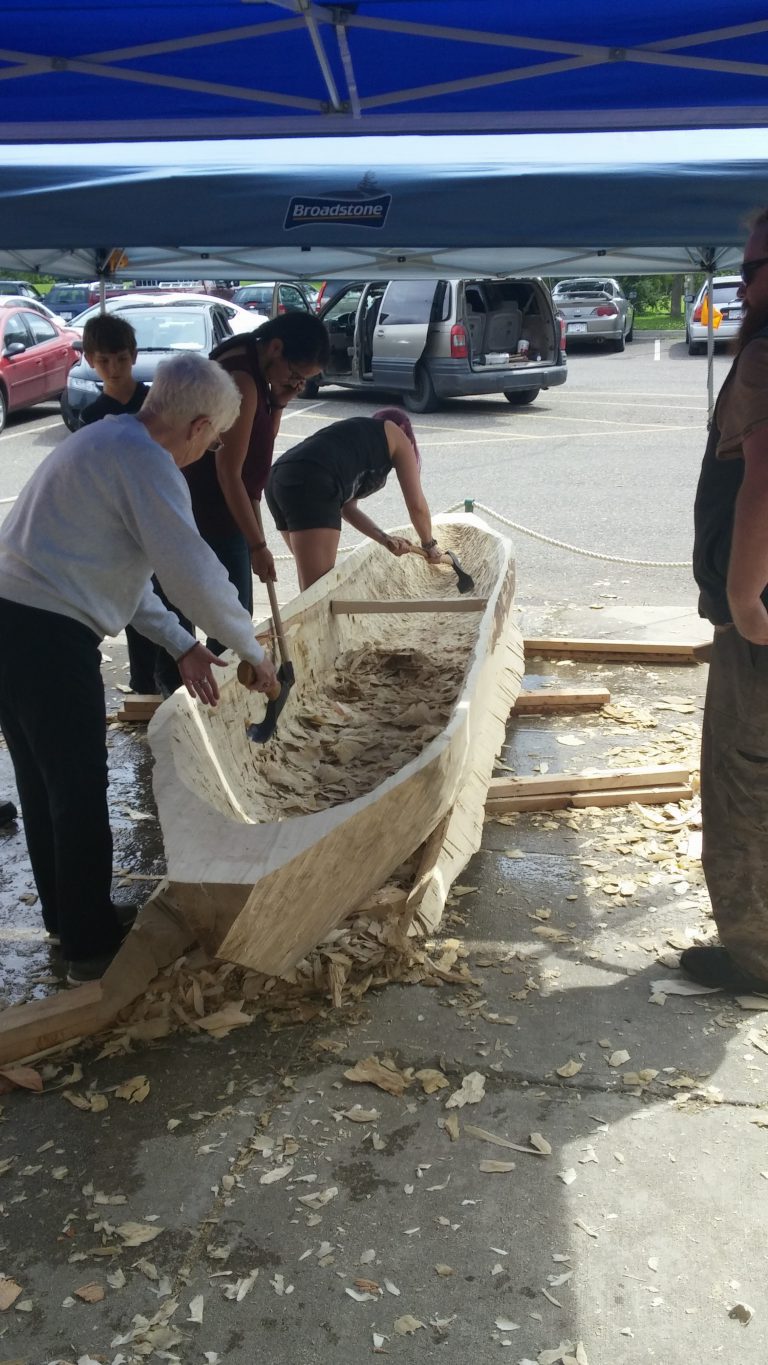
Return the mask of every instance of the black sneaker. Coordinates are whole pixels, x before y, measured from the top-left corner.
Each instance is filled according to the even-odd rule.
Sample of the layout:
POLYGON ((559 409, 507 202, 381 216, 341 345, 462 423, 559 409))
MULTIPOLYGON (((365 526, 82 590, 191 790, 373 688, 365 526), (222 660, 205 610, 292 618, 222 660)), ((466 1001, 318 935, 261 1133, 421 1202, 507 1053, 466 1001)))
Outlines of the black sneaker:
POLYGON ((88 959, 70 961, 67 965, 66 981, 69 986, 76 986, 100 980, 111 963, 119 950, 119 946, 112 952, 105 955, 88 959))
POLYGON ((15 805, 11 802, 2 802, 0 805, 0 827, 13 823, 17 818, 18 813, 15 805))
POLYGON ((120 925, 122 934, 121 942, 109 953, 91 958, 79 960, 70 960, 67 966, 67 983, 74 986, 100 979, 114 958, 133 925, 138 913, 138 907, 131 905, 113 905, 114 909, 120 925))
POLYGON ((680 960, 680 967, 699 984, 710 987, 717 987, 738 993, 768 993, 768 981, 753 976, 741 970, 733 960, 727 950, 720 946, 698 946, 683 950, 680 960))

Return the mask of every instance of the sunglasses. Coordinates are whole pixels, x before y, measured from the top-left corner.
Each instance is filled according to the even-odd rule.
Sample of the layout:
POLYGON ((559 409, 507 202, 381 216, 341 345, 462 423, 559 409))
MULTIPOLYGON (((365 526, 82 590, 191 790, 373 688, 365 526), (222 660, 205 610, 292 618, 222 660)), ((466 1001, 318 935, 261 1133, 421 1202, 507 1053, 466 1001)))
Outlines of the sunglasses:
POLYGON ((740 273, 744 285, 748 286, 753 280, 762 267, 768 263, 768 256, 758 257, 743 262, 740 273))

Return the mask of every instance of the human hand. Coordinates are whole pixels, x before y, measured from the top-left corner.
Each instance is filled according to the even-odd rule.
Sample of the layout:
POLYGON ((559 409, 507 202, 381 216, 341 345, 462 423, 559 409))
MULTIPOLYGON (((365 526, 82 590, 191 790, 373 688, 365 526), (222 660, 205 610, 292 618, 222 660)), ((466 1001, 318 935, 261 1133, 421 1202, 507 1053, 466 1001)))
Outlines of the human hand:
MULTIPOLYGON (((245 684, 249 690, 267 693, 275 690, 279 685, 274 664, 270 658, 266 657, 258 664, 253 664, 248 661, 248 675, 245 684)), ((238 678, 242 681, 242 670, 238 670, 238 678)))
POLYGON ((439 545, 435 544, 424 551, 426 557, 429 562, 436 563, 441 561, 443 552, 439 545))
POLYGON ((410 542, 405 538, 387 535, 382 542, 385 548, 392 554, 399 557, 410 552, 411 548, 410 542))
POLYGON ((304 384, 303 379, 300 384, 289 385, 273 383, 270 384, 270 396, 273 408, 283 408, 303 390, 304 384))
POLYGON ((226 663, 199 642, 176 661, 181 678, 190 696, 196 697, 207 705, 215 706, 219 699, 219 689, 212 672, 213 666, 226 667, 226 663))
POLYGON ((756 645, 768 646, 768 612, 760 599, 741 604, 734 601, 730 602, 731 611, 736 629, 743 638, 756 645))
POLYGON ((269 580, 276 581, 277 575, 273 556, 267 546, 264 545, 251 551, 250 557, 252 570, 261 581, 265 582, 269 580))

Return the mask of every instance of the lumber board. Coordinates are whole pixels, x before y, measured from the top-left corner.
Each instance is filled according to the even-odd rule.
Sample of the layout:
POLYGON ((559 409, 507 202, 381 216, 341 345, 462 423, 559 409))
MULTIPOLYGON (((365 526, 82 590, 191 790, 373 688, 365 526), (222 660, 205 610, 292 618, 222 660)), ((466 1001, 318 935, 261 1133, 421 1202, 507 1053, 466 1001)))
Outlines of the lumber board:
POLYGON ((553 713, 586 710, 595 710, 610 703, 611 695, 607 689, 602 688, 565 690, 555 689, 540 689, 528 691, 521 691, 511 712, 512 716, 553 713))
POLYGON ((600 789, 584 792, 556 792, 534 796, 496 798, 489 800, 486 806, 486 816, 491 819, 500 814, 523 813, 597 807, 617 807, 635 803, 648 805, 674 803, 691 798, 693 794, 691 787, 685 784, 649 786, 634 788, 600 789))
POLYGON ((194 939, 194 934, 161 886, 147 903, 112 963, 101 980, 0 1011, 0 1064, 17 1061, 67 1042, 100 1032, 126 1007, 142 994, 155 976, 184 952, 194 939))
POLYGON ((682 664, 696 665, 699 661, 694 652, 699 646, 695 643, 677 643, 643 640, 576 639, 532 637, 524 641, 526 656, 577 659, 581 658, 613 661, 682 664))
POLYGON ((690 776, 689 766, 655 765, 623 769, 608 769, 587 774, 577 773, 558 773, 492 779, 488 791, 489 800, 510 797, 535 796, 560 792, 575 793, 596 790, 630 788, 634 787, 687 784, 690 776))
POLYGON ((331 615, 394 614, 408 614, 421 612, 444 613, 483 612, 487 605, 487 598, 462 596, 457 598, 417 599, 391 599, 387 600, 365 599, 352 600, 334 599, 330 602, 331 615))

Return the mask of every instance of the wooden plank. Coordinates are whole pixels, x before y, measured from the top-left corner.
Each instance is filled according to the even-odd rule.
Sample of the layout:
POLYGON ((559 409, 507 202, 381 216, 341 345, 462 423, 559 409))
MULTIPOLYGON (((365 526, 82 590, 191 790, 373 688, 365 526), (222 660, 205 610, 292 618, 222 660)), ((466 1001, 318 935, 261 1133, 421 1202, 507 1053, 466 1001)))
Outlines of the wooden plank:
POLYGON ((448 613, 483 612, 488 604, 485 598, 463 596, 458 598, 430 599, 401 599, 379 600, 372 599, 350 600, 333 599, 330 603, 331 615, 396 614, 410 614, 415 612, 448 613))
POLYGON ((599 807, 615 807, 633 804, 664 804, 689 799, 694 795, 689 786, 682 784, 650 787, 607 789, 578 793, 558 792, 536 796, 490 799, 486 805, 486 817, 492 819, 495 815, 599 807))
POLYGON ((696 643, 675 643, 649 640, 625 641, 589 639, 531 638, 524 641, 526 657, 534 656, 575 659, 598 659, 631 662, 690 664, 699 663, 694 651, 699 647, 696 643))
POLYGON ((689 766, 656 765, 645 767, 603 770, 592 774, 560 773, 492 779, 488 793, 489 799, 543 795, 553 793, 575 793, 593 790, 632 788, 650 786, 687 784, 690 776, 689 766))
POLYGON ((71 990, 62 990, 53 996, 0 1010, 0 1064, 18 1060, 70 1041, 100 1032, 128 1005, 144 992, 152 979, 179 956, 194 940, 194 934, 161 886, 149 901, 102 979, 71 990))
POLYGON ((512 716, 535 714, 541 714, 598 709, 611 701, 611 693, 606 689, 573 689, 569 690, 541 689, 521 692, 511 712, 512 716))

